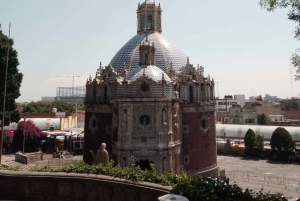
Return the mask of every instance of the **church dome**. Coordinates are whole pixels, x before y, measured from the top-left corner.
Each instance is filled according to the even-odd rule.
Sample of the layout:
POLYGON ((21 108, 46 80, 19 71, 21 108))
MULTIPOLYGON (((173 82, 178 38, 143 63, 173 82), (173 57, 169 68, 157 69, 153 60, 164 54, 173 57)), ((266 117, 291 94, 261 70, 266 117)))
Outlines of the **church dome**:
POLYGON ((158 83, 161 83, 162 79, 162 75, 167 83, 171 82, 171 80, 167 74, 157 67, 153 65, 148 65, 144 70, 142 67, 138 67, 131 71, 128 75, 128 77, 132 77, 131 81, 135 81, 136 80, 140 77, 144 76, 144 73, 146 77, 150 78, 154 81, 158 83))
MULTIPOLYGON (((123 68, 125 63, 126 67, 129 71, 136 70, 139 66, 139 46, 141 42, 146 41, 146 37, 148 36, 148 41, 152 43, 153 41, 155 48, 154 65, 165 72, 168 70, 171 64, 175 71, 177 71, 186 64, 186 58, 187 58, 184 54, 175 44, 171 42, 167 39, 161 34, 156 32, 150 33, 142 33, 138 34, 129 40, 116 54, 113 58, 110 63, 116 72, 121 72, 123 68)), ((128 78, 131 79, 130 75, 128 78)), ((131 75, 135 74, 129 73, 131 75)))

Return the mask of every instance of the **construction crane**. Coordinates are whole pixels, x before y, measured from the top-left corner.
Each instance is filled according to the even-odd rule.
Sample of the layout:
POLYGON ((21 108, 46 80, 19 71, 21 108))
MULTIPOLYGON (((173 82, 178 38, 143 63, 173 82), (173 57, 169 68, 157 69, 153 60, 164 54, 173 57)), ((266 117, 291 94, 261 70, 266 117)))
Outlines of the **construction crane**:
POLYGON ((81 77, 76 75, 72 74, 74 75, 64 75, 54 76, 57 77, 72 77, 72 96, 74 96, 74 78, 77 77, 81 77))

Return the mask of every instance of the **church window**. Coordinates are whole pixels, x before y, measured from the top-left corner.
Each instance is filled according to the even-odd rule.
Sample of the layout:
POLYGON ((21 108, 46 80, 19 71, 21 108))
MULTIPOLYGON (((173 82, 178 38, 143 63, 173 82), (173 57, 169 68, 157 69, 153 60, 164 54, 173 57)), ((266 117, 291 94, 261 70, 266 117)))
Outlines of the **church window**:
POLYGON ((205 128, 207 127, 205 119, 202 119, 201 122, 201 126, 203 129, 207 129, 205 128))
POLYGON ((148 16, 147 27, 148 29, 152 29, 152 16, 150 15, 148 16))
POLYGON ((141 125, 146 126, 150 124, 150 117, 147 115, 142 115, 141 117, 140 115, 139 122, 141 125))
POLYGON ((141 86, 141 90, 144 92, 148 91, 149 90, 149 86, 144 82, 141 86))

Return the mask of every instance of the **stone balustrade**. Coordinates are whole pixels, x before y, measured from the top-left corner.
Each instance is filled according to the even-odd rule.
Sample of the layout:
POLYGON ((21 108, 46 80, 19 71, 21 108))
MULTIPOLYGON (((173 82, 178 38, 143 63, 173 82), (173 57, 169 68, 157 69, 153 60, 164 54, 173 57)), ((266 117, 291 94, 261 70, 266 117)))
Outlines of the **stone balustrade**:
POLYGON ((42 157, 43 153, 41 152, 36 152, 34 153, 24 153, 26 154, 20 153, 16 153, 15 156, 15 161, 18 162, 25 164, 29 164, 34 163, 37 161, 41 161, 42 159, 42 157))
POLYGON ((171 188, 172 187, 144 182, 134 182, 116 178, 100 175, 85 174, 65 173, 52 173, 9 171, 0 170, 0 200, 5 199, 28 201, 30 200, 41 201, 83 201, 87 200, 100 201, 158 201, 158 197, 166 194, 170 192, 171 188))

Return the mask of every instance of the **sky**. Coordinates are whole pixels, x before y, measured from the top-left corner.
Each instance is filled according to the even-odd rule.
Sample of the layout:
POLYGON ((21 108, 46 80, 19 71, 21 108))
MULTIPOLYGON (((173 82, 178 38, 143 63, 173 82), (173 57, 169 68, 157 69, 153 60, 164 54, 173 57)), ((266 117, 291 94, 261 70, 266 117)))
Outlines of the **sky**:
MULTIPOLYGON (((161 3, 162 11, 162 34, 181 49, 190 58, 190 62, 196 67, 198 63, 205 68, 205 74, 212 76, 217 83, 216 90, 216 96, 222 97, 226 95, 245 94, 246 97, 268 94, 282 98, 289 98, 300 94, 300 81, 294 81, 295 68, 290 67, 290 56, 299 47, 299 43, 294 37, 295 23, 287 19, 288 10, 284 9, 268 12, 260 7, 259 0, 217 0, 213 1, 201 0, 156 0, 156 3, 161 3)), ((16 102, 38 101, 43 97, 56 96, 56 87, 72 87, 72 77, 55 77, 63 75, 75 75, 74 86, 84 86, 89 75, 94 76, 100 61, 106 66, 121 47, 136 34, 136 12, 138 3, 144 1, 132 0, 116 0, 112 1, 96 0, 47 0, 32 0, 28 1, 10 0, 0 0, 0 22, 3 33, 8 35, 9 22, 11 22, 11 36, 14 40, 14 48, 18 51, 19 69, 24 75, 21 90, 21 95, 16 102)))

